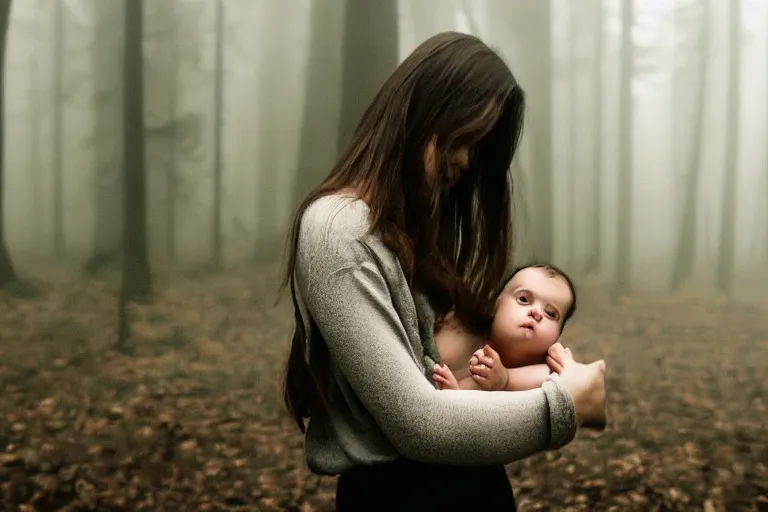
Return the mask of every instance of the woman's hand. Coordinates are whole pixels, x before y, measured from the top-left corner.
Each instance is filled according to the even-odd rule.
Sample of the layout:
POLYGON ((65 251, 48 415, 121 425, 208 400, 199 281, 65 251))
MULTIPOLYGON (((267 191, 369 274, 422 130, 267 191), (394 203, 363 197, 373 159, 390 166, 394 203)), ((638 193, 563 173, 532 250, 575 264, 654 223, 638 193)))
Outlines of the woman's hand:
POLYGON ((547 358, 547 364, 556 372, 560 374, 560 381, 571 396, 574 402, 576 412, 577 424, 582 427, 604 430, 606 423, 605 363, 602 359, 586 365, 575 361, 569 349, 563 347, 559 342, 550 348, 547 358))

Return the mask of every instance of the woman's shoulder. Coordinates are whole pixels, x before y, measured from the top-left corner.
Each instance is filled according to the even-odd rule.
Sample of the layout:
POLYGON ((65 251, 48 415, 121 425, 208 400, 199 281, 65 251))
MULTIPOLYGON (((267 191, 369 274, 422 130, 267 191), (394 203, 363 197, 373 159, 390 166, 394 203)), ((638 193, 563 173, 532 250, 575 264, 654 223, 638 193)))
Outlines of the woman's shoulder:
POLYGON ((318 198, 308 205, 301 217, 297 247, 295 272, 298 280, 305 283, 307 294, 313 283, 322 282, 340 272, 362 270, 370 279, 374 272, 383 280, 391 284, 390 288, 402 289, 404 294, 408 287, 396 256, 370 228, 369 207, 364 201, 348 196, 335 194, 318 198))
POLYGON ((304 212, 301 219, 300 237, 313 239, 330 237, 357 238, 367 233, 370 227, 369 214, 369 208, 365 202, 352 196, 340 194, 330 194, 319 198, 310 203, 304 212))
POLYGON ((332 194, 314 200, 303 212, 300 223, 297 250, 297 266, 310 265, 314 271, 333 271, 340 268, 359 265, 371 259, 367 246, 372 238, 369 234, 370 230, 369 209, 364 201, 346 195, 332 194))

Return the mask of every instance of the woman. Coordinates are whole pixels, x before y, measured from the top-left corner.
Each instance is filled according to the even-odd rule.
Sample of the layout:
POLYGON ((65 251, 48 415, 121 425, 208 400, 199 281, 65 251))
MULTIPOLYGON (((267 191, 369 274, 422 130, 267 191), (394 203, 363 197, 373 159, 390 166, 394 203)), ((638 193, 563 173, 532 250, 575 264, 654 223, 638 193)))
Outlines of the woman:
POLYGON ((598 419, 604 412, 604 378, 601 364, 585 365, 574 362, 569 353, 562 357, 563 371, 536 390, 521 392, 437 391, 430 379, 433 369, 435 328, 450 311, 471 333, 487 334, 496 290, 508 268, 511 227, 509 167, 522 131, 524 99, 521 89, 500 57, 474 36, 449 32, 425 40, 393 73, 370 104, 333 172, 299 205, 289 239, 291 243, 285 280, 294 298, 296 327, 286 371, 285 402, 303 433, 307 417, 305 456, 312 472, 338 476, 336 510, 451 510, 468 506, 514 510, 514 498, 503 465, 535 453, 564 446, 573 438, 578 423, 598 419))

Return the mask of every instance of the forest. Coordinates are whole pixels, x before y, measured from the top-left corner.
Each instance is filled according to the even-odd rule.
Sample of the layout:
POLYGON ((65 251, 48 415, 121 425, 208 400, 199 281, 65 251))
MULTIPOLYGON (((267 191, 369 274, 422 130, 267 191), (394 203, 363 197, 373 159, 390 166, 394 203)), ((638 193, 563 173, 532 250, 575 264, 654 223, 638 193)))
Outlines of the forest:
POLYGON ((394 68, 424 39, 447 29, 476 35, 502 55, 526 94, 525 134, 512 164, 515 261, 551 261, 571 274, 580 293, 578 311, 562 338, 580 360, 606 359, 609 427, 600 434, 583 430, 570 445, 506 466, 521 510, 768 511, 768 126, 768 0, 376 0, 0 0, 0 389, 0 510, 145 510, 333 510, 335 478, 314 476, 305 465, 302 437, 281 404, 282 372, 293 326, 291 296, 278 293, 288 226, 298 204, 330 171, 367 105, 394 68))

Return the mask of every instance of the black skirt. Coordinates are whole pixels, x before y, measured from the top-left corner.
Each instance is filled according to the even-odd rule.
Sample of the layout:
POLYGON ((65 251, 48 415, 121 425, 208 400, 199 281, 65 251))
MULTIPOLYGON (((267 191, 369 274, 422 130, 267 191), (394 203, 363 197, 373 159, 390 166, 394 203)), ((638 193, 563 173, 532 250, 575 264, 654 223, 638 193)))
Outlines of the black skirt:
POLYGON ((424 512, 433 510, 443 512, 455 510, 466 511, 474 510, 517 511, 512 488, 503 465, 466 467, 425 464, 403 459, 395 462, 357 467, 339 476, 336 494, 336 508, 337 512, 378 510, 385 511, 412 511, 424 512))

